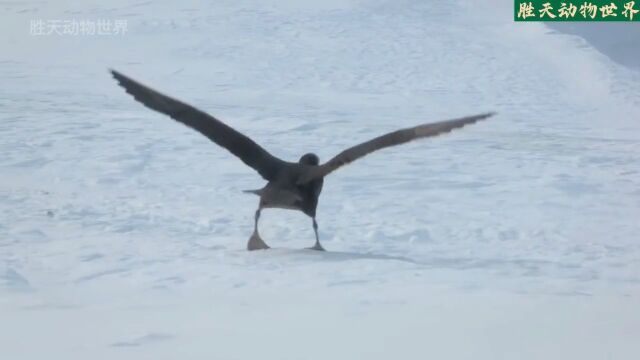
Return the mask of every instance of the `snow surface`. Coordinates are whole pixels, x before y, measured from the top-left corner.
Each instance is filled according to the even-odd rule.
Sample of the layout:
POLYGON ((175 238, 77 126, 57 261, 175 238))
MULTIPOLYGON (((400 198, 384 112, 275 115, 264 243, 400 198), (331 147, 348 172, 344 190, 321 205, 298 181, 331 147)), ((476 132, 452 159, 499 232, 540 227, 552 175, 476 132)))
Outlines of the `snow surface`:
POLYGON ((59 1, 0 1, 0 359, 637 359, 640 352, 640 121, 640 73, 617 65, 577 36, 553 33, 539 23, 513 23, 512 2, 491 0, 482 6, 465 1, 372 0, 288 1, 59 1), (134 102, 108 75, 111 67, 203 109, 246 133, 280 158, 295 160, 310 150, 326 160, 346 147, 400 127, 494 110, 499 116, 449 135, 378 152, 327 177, 317 216, 327 254, 298 249, 314 244, 310 219, 296 212, 268 210, 260 221, 263 238, 276 250, 245 252, 257 199, 240 192, 264 184, 256 173, 200 135, 134 102), (128 20, 125 36, 30 36, 31 19, 128 20))

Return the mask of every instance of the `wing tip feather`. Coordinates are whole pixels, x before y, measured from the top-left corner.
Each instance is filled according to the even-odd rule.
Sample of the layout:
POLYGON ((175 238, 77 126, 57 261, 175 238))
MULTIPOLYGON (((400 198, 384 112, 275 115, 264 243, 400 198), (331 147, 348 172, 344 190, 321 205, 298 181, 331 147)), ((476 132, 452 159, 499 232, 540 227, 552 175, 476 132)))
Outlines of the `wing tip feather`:
POLYGON ((494 111, 491 111, 484 113, 470 117, 476 121, 483 120, 496 115, 498 113, 494 111))
POLYGON ((112 68, 109 68, 108 70, 110 74, 111 74, 113 78, 119 81, 126 77, 121 73, 117 71, 112 68))

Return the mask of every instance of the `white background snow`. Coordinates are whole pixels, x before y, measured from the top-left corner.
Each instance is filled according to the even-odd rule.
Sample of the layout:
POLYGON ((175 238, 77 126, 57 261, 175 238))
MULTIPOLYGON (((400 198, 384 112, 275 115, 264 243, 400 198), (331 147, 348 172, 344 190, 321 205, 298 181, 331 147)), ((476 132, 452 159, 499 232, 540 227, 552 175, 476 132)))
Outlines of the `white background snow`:
POLYGON ((513 23, 513 1, 312 1, 59 1, 0 1, 0 359, 637 359, 640 353, 640 73, 614 63, 579 37, 554 33, 540 23, 513 23), (299 250, 314 243, 310 220, 299 212, 265 210, 260 232, 274 250, 246 252, 258 198, 240 192, 264 184, 255 172, 199 134, 137 104, 108 75, 110 67, 212 113, 248 135, 279 157, 294 161, 310 150, 326 160, 345 148, 396 128, 494 110, 497 117, 454 133, 379 152, 342 169, 326 179, 318 213, 321 238, 329 253, 299 250), (128 32, 122 36, 31 36, 29 25, 34 20, 127 20, 128 32))

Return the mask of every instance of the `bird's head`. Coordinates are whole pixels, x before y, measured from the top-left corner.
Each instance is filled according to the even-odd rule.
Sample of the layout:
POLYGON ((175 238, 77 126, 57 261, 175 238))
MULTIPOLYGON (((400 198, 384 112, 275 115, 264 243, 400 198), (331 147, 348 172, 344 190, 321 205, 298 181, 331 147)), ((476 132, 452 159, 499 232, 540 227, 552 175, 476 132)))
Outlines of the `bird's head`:
POLYGON ((315 166, 319 165, 319 159, 317 155, 312 153, 308 153, 306 154, 305 154, 300 158, 299 163, 305 165, 315 165, 315 166))

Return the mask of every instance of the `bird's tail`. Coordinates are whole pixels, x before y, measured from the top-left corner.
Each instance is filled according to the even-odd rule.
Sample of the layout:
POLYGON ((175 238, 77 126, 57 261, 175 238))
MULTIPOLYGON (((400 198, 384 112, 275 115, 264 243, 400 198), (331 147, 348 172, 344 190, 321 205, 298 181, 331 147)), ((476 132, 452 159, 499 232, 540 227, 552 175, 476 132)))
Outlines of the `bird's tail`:
POLYGON ((247 193, 254 194, 260 196, 261 196, 263 189, 259 189, 255 190, 243 190, 243 193, 247 193))

